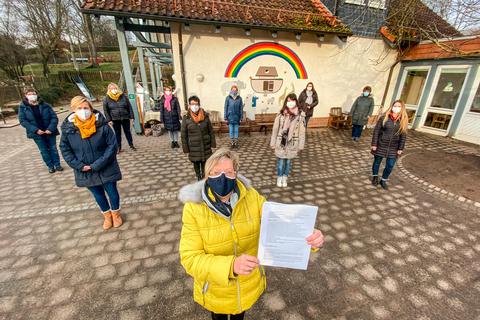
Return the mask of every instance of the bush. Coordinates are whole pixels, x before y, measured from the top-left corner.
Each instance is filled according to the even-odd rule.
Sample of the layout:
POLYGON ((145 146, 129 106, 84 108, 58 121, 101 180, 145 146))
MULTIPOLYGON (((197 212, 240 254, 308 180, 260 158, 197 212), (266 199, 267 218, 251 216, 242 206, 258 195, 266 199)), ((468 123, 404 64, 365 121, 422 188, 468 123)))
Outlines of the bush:
POLYGON ((54 85, 56 86, 51 86, 47 88, 39 90, 39 96, 46 102, 50 104, 54 104, 56 102, 63 96, 66 91, 64 87, 62 86, 54 85))

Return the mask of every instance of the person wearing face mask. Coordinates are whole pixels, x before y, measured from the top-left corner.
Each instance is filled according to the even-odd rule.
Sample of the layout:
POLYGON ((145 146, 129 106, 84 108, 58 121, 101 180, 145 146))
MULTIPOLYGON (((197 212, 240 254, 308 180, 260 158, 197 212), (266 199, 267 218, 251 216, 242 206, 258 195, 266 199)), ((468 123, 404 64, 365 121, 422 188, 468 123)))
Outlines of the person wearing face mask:
MULTIPOLYGON (((252 187, 249 180, 239 174, 239 158, 237 153, 222 147, 214 153, 207 161, 205 169, 206 179, 182 188, 179 193, 179 200, 184 203, 182 222, 183 222, 179 247, 180 261, 186 271, 194 280, 193 290, 194 300, 210 312, 213 320, 244 319, 246 311, 254 305, 266 288, 266 277, 264 269, 257 258, 262 208, 265 198, 252 187)), ((323 234, 316 229, 313 234, 306 238, 306 242, 314 249, 321 247, 324 241, 323 234)))
POLYGON ((167 85, 164 89, 164 94, 159 101, 157 107, 161 114, 161 120, 165 128, 168 132, 171 140, 171 148, 180 148, 180 145, 178 143, 179 133, 181 128, 181 124, 180 122, 182 118, 180 105, 178 100, 172 93, 172 88, 167 85))
POLYGON ((286 187, 292 160, 297 157, 299 151, 304 149, 305 139, 305 132, 304 117, 300 111, 296 95, 292 93, 288 95, 280 112, 276 117, 272 131, 270 146, 275 150, 275 154, 277 158, 277 187, 286 187))
POLYGON ((77 187, 86 187, 91 193, 99 206, 104 218, 103 229, 107 230, 113 227, 118 228, 123 222, 120 213, 120 198, 117 186, 117 181, 121 180, 122 176, 116 156, 117 152, 117 145, 115 135, 102 114, 94 109, 85 96, 76 96, 71 101, 71 107, 72 113, 67 116, 61 127, 62 134, 60 144, 60 149, 65 160, 74 171, 75 180, 77 187))
POLYGON ((368 122, 369 117, 372 115, 374 108, 374 100, 371 95, 371 91, 372 91, 370 86, 365 86, 361 96, 357 97, 350 111, 350 115, 352 119, 352 141, 358 142, 362 133, 364 127, 368 122))
POLYGON ((133 138, 131 132, 131 122, 134 118, 134 115, 132 107, 127 95, 122 92, 116 84, 110 83, 108 86, 107 94, 104 99, 103 104, 103 109, 106 120, 110 125, 112 125, 115 132, 119 154, 122 150, 122 127, 129 146, 132 150, 136 150, 136 149, 133 143, 133 138))
POLYGON ((318 104, 319 103, 318 99, 318 95, 316 91, 312 82, 309 82, 306 87, 300 94, 298 98, 299 104, 301 108, 305 114, 305 127, 307 127, 310 119, 313 115, 314 109, 318 104))
POLYGON ((239 94, 237 85, 233 85, 228 95, 225 100, 224 109, 224 115, 225 121, 228 121, 229 129, 229 133, 231 141, 231 148, 233 149, 239 147, 238 141, 239 131, 239 127, 243 117, 243 101, 239 94))
POLYGON ((184 153, 188 154, 189 159, 193 164, 197 179, 198 180, 203 179, 205 170, 205 163, 212 153, 212 148, 216 148, 216 141, 211 122, 208 115, 200 105, 200 99, 195 96, 191 96, 188 100, 188 113, 183 117, 181 129, 182 147, 184 153))
POLYGON ((58 118, 52 107, 47 103, 39 99, 35 89, 27 89, 25 92, 25 96, 19 107, 18 116, 20 124, 26 129, 27 138, 33 139, 37 146, 44 162, 48 168, 49 173, 53 173, 57 171, 63 171, 60 160, 56 144, 56 136, 60 134, 57 128, 58 122, 58 118))
POLYGON ((386 157, 386 162, 380 182, 381 187, 386 190, 388 189, 387 182, 396 162, 397 158, 401 156, 405 146, 408 126, 408 117, 404 102, 401 100, 396 100, 386 112, 384 116, 379 119, 375 127, 372 138, 371 148, 374 159, 372 167, 372 184, 375 186, 379 184, 379 179, 378 174, 381 162, 386 157))

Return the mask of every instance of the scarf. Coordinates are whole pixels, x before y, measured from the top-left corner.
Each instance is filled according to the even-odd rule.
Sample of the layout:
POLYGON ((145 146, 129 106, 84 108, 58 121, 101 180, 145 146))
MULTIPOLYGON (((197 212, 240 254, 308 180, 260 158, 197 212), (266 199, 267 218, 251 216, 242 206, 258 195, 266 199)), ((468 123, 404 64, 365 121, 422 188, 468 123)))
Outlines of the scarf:
POLYGON ((238 201, 240 197, 240 191, 238 187, 237 183, 235 183, 234 189, 230 197, 229 202, 225 203, 221 201, 219 197, 213 192, 207 182, 205 182, 204 187, 202 192, 202 196, 203 200, 211 210, 215 212, 224 216, 225 218, 230 219, 233 212, 233 209, 238 201), (213 195, 213 199, 208 195, 210 191, 213 195))
POLYGON ((287 108, 284 112, 284 116, 285 120, 283 126, 283 132, 289 132, 289 130, 295 123, 296 125, 295 121, 293 121, 298 115, 298 108, 296 108, 296 111, 291 113, 290 113, 288 109, 287 108))
POLYGON ((392 112, 391 111, 389 115, 392 121, 395 122, 397 121, 400 115, 400 113, 396 114, 392 112))
POLYGON ((96 127, 95 125, 96 119, 95 115, 92 114, 92 116, 84 122, 79 119, 75 114, 74 119, 74 125, 79 129, 81 136, 82 140, 88 138, 93 135, 96 131, 96 127))
POLYGON ((112 100, 117 101, 118 101, 120 97, 122 94, 122 92, 120 91, 117 92, 117 94, 114 94, 110 91, 109 90, 107 94, 112 100))
POLYGON ((203 110, 203 109, 200 108, 197 114, 196 114, 191 111, 190 110, 190 114, 195 123, 197 124, 204 120, 205 118, 205 114, 203 110))
POLYGON ((167 111, 167 112, 171 112, 171 101, 173 97, 171 94, 169 95, 164 95, 165 97, 165 102, 164 106, 167 111))
POLYGON ((313 90, 306 90, 306 93, 307 97, 305 102, 307 103, 305 104, 311 105, 313 102, 313 90))

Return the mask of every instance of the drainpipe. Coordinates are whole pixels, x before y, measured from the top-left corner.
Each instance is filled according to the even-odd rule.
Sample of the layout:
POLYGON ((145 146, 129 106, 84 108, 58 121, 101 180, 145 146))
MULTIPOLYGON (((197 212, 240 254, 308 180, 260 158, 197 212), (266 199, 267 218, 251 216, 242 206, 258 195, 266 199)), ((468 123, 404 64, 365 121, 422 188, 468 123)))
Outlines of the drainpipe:
POLYGON ((179 24, 179 30, 178 34, 179 40, 179 49, 180 69, 181 78, 182 84, 184 105, 186 109, 188 105, 187 100, 187 92, 185 74, 184 60, 183 47, 183 46, 183 45, 182 24, 179 24))
POLYGON ((333 10, 333 15, 335 16, 337 15, 338 7, 339 3, 338 5, 338 0, 335 0, 333 10))

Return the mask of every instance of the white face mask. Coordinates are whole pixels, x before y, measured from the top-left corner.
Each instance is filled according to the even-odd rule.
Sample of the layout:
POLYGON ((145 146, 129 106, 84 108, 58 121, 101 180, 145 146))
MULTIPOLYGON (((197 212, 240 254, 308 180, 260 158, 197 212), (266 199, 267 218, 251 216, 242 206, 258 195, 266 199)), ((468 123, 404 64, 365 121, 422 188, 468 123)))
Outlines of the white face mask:
POLYGON ((92 113, 91 110, 87 109, 80 109, 75 112, 75 113, 79 119, 83 121, 87 120, 91 117, 92 113))
POLYGON ((165 91, 165 95, 169 95, 167 96, 171 95, 171 91, 165 91))
POLYGON ((290 109, 295 108, 296 106, 296 102, 294 101, 288 101, 287 103, 287 107, 290 109))
POLYGON ((38 96, 36 95, 27 95, 27 97, 28 101, 33 103, 36 102, 37 102, 38 98, 38 96))
POLYGON ((118 92, 118 90, 116 89, 112 89, 111 92, 113 94, 117 94, 118 92))
POLYGON ((308 92, 309 91, 312 91, 313 87, 309 87, 311 86, 307 87, 308 92))
POLYGON ((199 111, 200 106, 198 105, 190 105, 190 110, 195 113, 199 111))
POLYGON ((392 108, 392 112, 396 114, 400 113, 401 111, 401 106, 393 106, 392 108))

